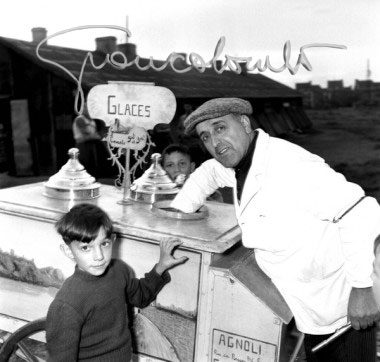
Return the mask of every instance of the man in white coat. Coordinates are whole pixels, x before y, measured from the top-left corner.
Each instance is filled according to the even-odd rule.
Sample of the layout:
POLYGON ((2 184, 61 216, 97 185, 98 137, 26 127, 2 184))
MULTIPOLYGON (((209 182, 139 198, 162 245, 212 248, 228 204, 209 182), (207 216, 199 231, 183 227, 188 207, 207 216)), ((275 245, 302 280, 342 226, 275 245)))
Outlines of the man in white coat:
POLYGON ((305 334, 305 348, 308 361, 376 361, 376 323, 380 315, 373 296, 371 275, 373 258, 373 243, 380 230, 380 207, 374 198, 364 196, 364 191, 357 185, 349 182, 340 174, 331 169, 321 158, 292 143, 270 136, 260 129, 252 130, 249 116, 253 113, 251 103, 238 98, 217 98, 204 103, 185 120, 185 132, 190 134, 194 129, 213 158, 203 163, 190 177, 171 205, 184 212, 194 212, 203 204, 207 196, 220 187, 234 187, 234 201, 237 219, 242 231, 242 242, 245 247, 255 249, 256 260, 264 272, 270 277, 285 299, 293 313, 298 329, 305 334), (313 347, 349 322, 353 328, 315 354, 310 351, 313 347))

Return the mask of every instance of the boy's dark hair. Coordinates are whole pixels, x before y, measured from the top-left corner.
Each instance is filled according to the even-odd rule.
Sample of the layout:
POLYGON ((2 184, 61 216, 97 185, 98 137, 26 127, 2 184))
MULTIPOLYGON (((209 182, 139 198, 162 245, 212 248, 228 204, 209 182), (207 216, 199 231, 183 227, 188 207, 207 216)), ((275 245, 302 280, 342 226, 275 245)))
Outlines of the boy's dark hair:
POLYGON ((105 234, 107 238, 111 237, 112 231, 112 222, 108 215, 98 206, 91 204, 82 203, 74 206, 74 207, 56 222, 55 226, 57 231, 62 237, 64 241, 67 245, 74 241, 78 241, 88 243, 95 239, 98 235, 100 228, 104 227, 105 234))
POLYGON ((162 156, 162 160, 164 160, 164 157, 171 154, 175 152, 178 152, 186 155, 189 156, 190 160, 190 162, 193 162, 192 157, 192 155, 188 147, 184 145, 176 144, 170 144, 164 149, 161 156, 162 156))

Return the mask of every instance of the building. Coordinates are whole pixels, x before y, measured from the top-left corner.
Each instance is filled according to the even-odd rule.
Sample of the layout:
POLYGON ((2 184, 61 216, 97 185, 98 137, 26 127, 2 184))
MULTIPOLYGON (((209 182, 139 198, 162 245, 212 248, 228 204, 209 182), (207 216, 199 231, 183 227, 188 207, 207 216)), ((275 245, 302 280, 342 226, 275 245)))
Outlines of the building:
POLYGON ((318 85, 313 85, 311 81, 310 82, 300 83, 296 83, 296 90, 302 94, 303 98, 303 104, 306 109, 322 108, 326 102, 325 98, 326 96, 324 90, 318 85))
POLYGON ((327 88, 323 88, 318 85, 313 85, 311 81, 304 83, 296 83, 296 90, 302 93, 304 99, 303 104, 306 109, 316 109, 336 107, 349 107, 353 105, 355 101, 355 93, 351 87, 344 87, 343 80, 336 80, 332 81, 327 81, 327 88))
MULTIPOLYGON (((0 168, 16 175, 49 175, 54 173, 67 161, 67 150, 74 145, 72 134, 72 122, 75 116, 74 107, 77 84, 69 74, 56 66, 42 61, 36 56, 36 47, 41 40, 46 38, 48 32, 43 28, 32 28, 33 38, 32 42, 0 37, 0 153, 0 168)), ((217 97, 239 97, 249 100, 254 108, 256 124, 274 136, 297 130, 302 131, 312 126, 302 108, 302 94, 261 74, 251 74, 245 71, 239 74, 229 71, 218 74, 212 69, 206 69, 203 74, 195 70, 180 74, 175 72, 169 67, 159 72, 149 69, 142 71, 135 66, 122 70, 106 65, 101 69, 95 69, 87 62, 81 84, 85 95, 93 86, 113 81, 152 82, 156 85, 169 88, 175 95, 177 102, 177 113, 174 118, 173 123, 183 113, 185 104, 191 104, 194 108, 209 99, 217 97)), ((58 63, 78 78, 84 60, 88 51, 55 46, 45 44, 40 49, 40 54, 45 58, 58 63)), ((131 43, 117 44, 115 37, 96 38, 96 50, 92 52, 95 64, 102 64, 106 55, 118 50, 124 53, 130 61, 137 56, 136 45, 131 43)), ((140 58, 139 65, 148 65, 149 59, 140 58)), ((164 61, 154 60, 156 66, 163 65, 164 61)), ((175 64, 177 69, 181 66, 179 58, 175 64)))
POLYGON ((336 80, 332 81, 327 81, 327 89, 325 90, 326 98, 326 104, 330 107, 347 107, 352 106, 355 100, 355 95, 351 87, 344 87, 343 80, 336 80))
POLYGON ((374 82, 369 79, 365 80, 355 80, 355 85, 354 89, 356 100, 356 105, 363 105, 372 106, 380 104, 380 82, 374 82))
POLYGON ((303 95, 303 104, 306 109, 330 108, 339 107, 364 106, 378 106, 380 103, 380 82, 374 82, 369 79, 365 80, 356 80, 354 88, 344 86, 343 80, 327 81, 327 88, 323 88, 318 85, 313 85, 311 81, 303 83, 296 83, 296 90, 303 95))

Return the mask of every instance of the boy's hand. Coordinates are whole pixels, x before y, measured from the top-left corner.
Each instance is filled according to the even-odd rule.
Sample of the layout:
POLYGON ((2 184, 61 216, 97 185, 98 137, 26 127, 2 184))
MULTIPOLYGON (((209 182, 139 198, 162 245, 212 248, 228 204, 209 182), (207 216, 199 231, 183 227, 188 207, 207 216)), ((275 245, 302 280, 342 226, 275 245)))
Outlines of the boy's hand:
POLYGON ((172 254, 175 248, 183 243, 178 239, 172 238, 167 238, 160 241, 160 258, 158 264, 156 264, 155 269, 158 274, 161 275, 168 269, 185 262, 189 259, 184 256, 180 258, 176 259, 172 254))

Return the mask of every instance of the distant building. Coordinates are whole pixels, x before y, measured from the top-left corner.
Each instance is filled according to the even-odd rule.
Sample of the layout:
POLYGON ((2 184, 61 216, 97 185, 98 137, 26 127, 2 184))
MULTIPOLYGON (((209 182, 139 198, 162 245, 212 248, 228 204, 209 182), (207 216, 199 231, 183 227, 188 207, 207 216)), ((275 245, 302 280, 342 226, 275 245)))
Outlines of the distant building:
POLYGON ((366 105, 370 106, 375 105, 380 105, 380 82, 374 82, 368 79, 369 80, 356 80, 354 90, 356 98, 356 105, 366 105))
POLYGON ((336 80, 332 81, 328 81, 327 84, 327 89, 334 91, 338 90, 342 90, 344 88, 343 84, 343 80, 336 80))
POLYGON ((325 100, 325 94, 322 88, 318 85, 312 85, 310 80, 310 82, 300 83, 296 83, 296 90, 302 94, 303 96, 303 104, 306 109, 311 108, 311 109, 324 107, 326 103, 325 100))
POLYGON ((344 87, 343 80, 336 80, 332 81, 327 81, 327 88, 325 92, 327 100, 327 105, 330 107, 349 107, 353 105, 355 100, 355 95, 351 88, 352 87, 344 87))
MULTIPOLYGON (((67 161, 67 150, 74 145, 72 133, 72 124, 74 117, 74 101, 77 84, 68 74, 57 67, 42 61, 36 56, 36 45, 48 35, 45 28, 34 28, 32 42, 0 37, 0 170, 6 170, 15 175, 52 175, 67 161)), ((249 100, 253 105, 257 127, 261 127, 272 135, 278 135, 293 131, 303 131, 312 125, 302 108, 302 95, 297 91, 261 74, 251 74, 246 71, 238 74, 228 71, 218 74, 208 67, 203 74, 193 69, 189 72, 180 74, 173 71, 170 66, 159 72, 149 69, 142 71, 135 66, 122 70, 106 65, 103 69, 95 70, 88 63, 85 68, 82 84, 85 96, 93 86, 113 81, 152 82, 157 85, 169 88, 175 95, 177 102, 177 111, 172 124, 184 113, 184 104, 190 104, 194 109, 206 100, 217 97, 239 97, 249 100)), ((48 45, 44 45, 39 49, 42 56, 63 66, 78 78, 83 62, 88 51, 48 45)), ((102 64, 106 54, 110 54, 117 50, 124 53, 129 61, 137 57, 136 45, 131 43, 117 44, 115 37, 96 38, 96 50, 92 52, 95 64, 102 64)), ((178 58, 175 64, 176 68, 189 66, 178 58)), ((147 65, 150 59, 140 58, 140 65, 147 65)), ((159 67, 165 61, 155 60, 154 64, 159 67)))
POLYGON ((380 82, 374 82, 371 80, 356 80, 354 88, 344 86, 343 80, 327 81, 327 88, 322 88, 318 85, 313 85, 311 81, 303 83, 296 83, 296 90, 303 95, 303 104, 306 109, 315 109, 335 107, 347 107, 364 105, 367 106, 376 106, 380 105, 380 82))

